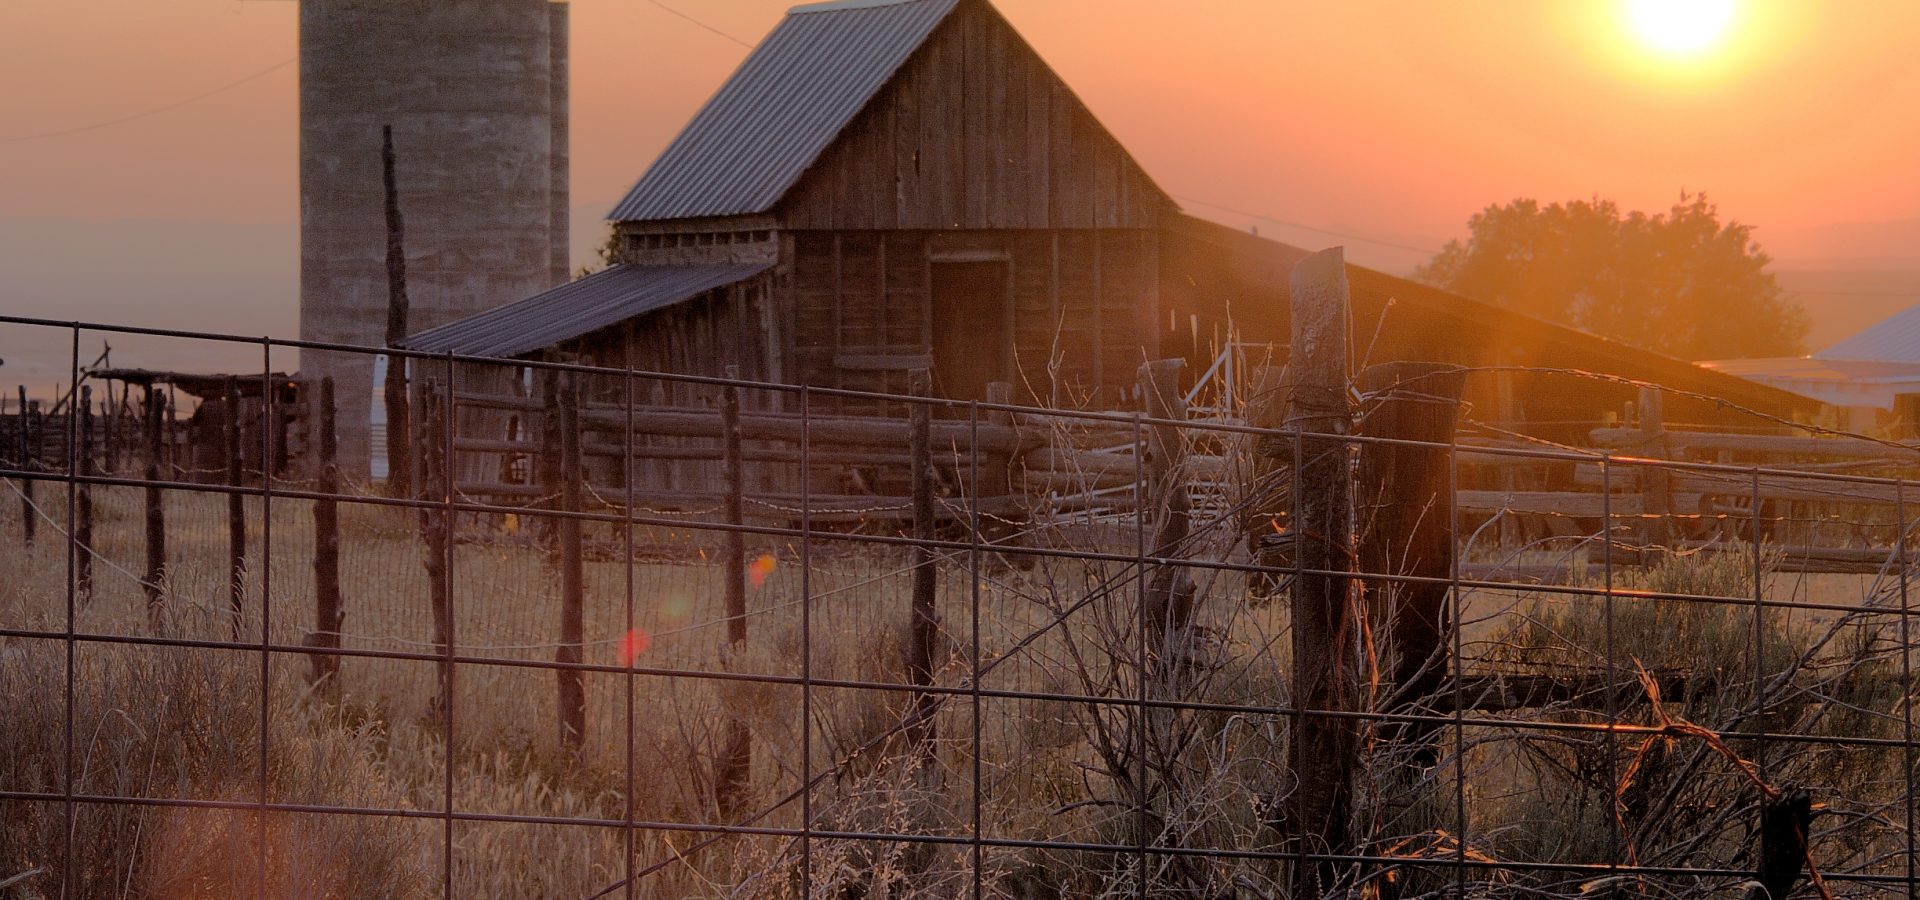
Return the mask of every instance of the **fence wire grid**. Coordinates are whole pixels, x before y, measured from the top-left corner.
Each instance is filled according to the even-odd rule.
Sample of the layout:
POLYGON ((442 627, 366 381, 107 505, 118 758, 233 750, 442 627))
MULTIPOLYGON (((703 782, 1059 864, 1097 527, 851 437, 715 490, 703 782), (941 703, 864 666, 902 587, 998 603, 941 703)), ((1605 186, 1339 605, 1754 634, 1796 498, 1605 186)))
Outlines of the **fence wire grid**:
MULTIPOLYGON (((71 344, 70 398, 87 382, 81 345, 100 333, 258 345, 263 387, 288 352, 409 356, 428 456, 414 497, 302 475, 233 479, 91 459, 70 400, 60 459, 36 458, 19 439, 0 473, 0 580, 0 888, 27 896, 132 896, 1721 897, 1784 885, 1797 896, 1916 896, 1914 680, 1903 446, 1875 464, 1691 461, 1474 436, 1470 422, 1434 441, 1125 412, 1090 412, 184 332, 0 317, 13 333, 71 344), (532 476, 552 453, 493 436, 504 406, 455 387, 488 366, 575 385, 573 505, 532 476), (745 445, 647 429, 661 384, 712 396, 696 413, 750 432, 745 445), (836 398, 898 410, 908 445, 864 449, 837 431, 836 398), (1316 473, 1334 470, 1353 493, 1350 533, 1315 533, 1316 473), (1545 471, 1588 492, 1584 502, 1512 485, 1545 471), (1310 636, 1295 625, 1311 590, 1331 591, 1310 636), (329 576, 338 584, 339 624, 321 622, 329 576), (330 533, 339 546, 332 577, 315 569, 330 533), (156 508, 166 536, 157 570, 149 555, 156 508), (717 477, 739 486, 709 494, 687 485, 717 477)), ((275 390, 263 389, 257 435, 274 442, 275 390)), ((1394 386, 1363 398, 1433 402, 1423 386, 1394 386)))

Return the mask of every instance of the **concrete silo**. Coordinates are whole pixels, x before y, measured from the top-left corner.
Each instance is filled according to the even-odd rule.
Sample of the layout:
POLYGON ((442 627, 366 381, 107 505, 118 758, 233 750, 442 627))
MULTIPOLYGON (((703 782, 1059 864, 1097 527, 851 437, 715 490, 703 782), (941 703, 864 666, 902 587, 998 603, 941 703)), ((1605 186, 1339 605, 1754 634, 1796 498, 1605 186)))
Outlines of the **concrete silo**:
MULTIPOLYGON (((568 266, 567 5, 551 0, 300 0, 301 338, 375 346, 384 344, 387 303, 386 238, 381 162, 382 126, 393 126, 399 201, 404 215, 411 332, 429 328, 531 295, 565 280, 568 266)), ((304 376, 335 378, 342 468, 353 475, 367 473, 374 362, 363 356, 310 352, 301 355, 304 376)))

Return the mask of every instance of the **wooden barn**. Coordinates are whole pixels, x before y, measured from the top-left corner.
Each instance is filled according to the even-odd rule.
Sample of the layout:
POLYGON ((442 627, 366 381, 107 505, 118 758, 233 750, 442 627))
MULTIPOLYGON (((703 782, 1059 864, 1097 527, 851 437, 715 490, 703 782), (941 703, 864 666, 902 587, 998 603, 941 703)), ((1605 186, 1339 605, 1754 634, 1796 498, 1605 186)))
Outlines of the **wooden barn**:
MULTIPOLYGON (((984 399, 990 382, 1011 382, 1015 400, 1085 408, 1130 408, 1142 361, 1184 356, 1191 379, 1234 342, 1287 344, 1287 273, 1306 251, 1187 216, 987 0, 842 0, 794 8, 689 123, 611 213, 618 264, 551 291, 412 336, 409 349, 508 358, 567 359, 606 366, 904 393, 911 371, 930 368, 934 393, 956 399, 984 399)), ((1352 267, 1356 360, 1425 359, 1481 366, 1551 366, 1654 381, 1787 416, 1807 404, 1792 395, 1359 267, 1352 267)), ((1513 423, 1599 422, 1634 396, 1634 388, 1517 373, 1472 379, 1468 393, 1483 417, 1513 423)), ((646 402, 703 404, 698 388, 655 386, 646 402)), ((863 401, 821 398, 827 412, 885 412, 863 401)), ((1674 418, 1726 416, 1715 404, 1670 406, 1674 418)))

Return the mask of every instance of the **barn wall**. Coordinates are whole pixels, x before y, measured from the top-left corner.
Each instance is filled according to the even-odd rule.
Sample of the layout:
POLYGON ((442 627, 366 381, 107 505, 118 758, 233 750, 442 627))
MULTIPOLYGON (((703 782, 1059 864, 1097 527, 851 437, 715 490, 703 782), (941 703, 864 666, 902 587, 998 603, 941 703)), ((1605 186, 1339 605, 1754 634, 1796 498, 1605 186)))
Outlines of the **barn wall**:
MULTIPOLYGON (((1138 367, 1158 341, 1155 325, 1158 291, 1157 241, 1152 231, 888 232, 792 232, 790 279, 794 376, 799 383, 841 388, 902 393, 908 390, 909 369, 873 368, 877 357, 920 357, 930 352, 931 265, 935 259, 1002 257, 1011 265, 1016 399, 1111 407, 1121 403, 1135 384, 1138 367)), ((890 412, 877 406, 850 400, 837 406, 850 412, 890 412)))
POLYGON ((943 23, 790 192, 779 213, 785 225, 794 229, 864 230, 1153 228, 1170 202, 1112 136, 1011 26, 986 4, 966 4, 943 23))

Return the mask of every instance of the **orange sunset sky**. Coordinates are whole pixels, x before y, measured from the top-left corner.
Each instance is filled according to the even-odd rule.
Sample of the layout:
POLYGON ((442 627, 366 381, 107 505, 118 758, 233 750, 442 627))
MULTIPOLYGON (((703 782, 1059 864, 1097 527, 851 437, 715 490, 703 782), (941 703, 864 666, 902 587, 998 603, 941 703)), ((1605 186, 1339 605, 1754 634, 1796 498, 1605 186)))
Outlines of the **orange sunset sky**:
MULTIPOLYGON (((1725 215, 1749 223, 1783 269, 1918 270, 1920 259, 1920 66, 1913 62, 1920 4, 1904 1, 1733 0, 1724 29, 1694 50, 1673 50, 1636 25, 1627 0, 1294 3, 1256 0, 1000 0, 997 4, 1164 186, 1192 211, 1304 246, 1348 245, 1355 260, 1404 272, 1463 227, 1480 206, 1525 195, 1554 201, 1600 194, 1633 209, 1663 209, 1683 190, 1708 190, 1725 215)), ((293 335, 296 298, 296 68, 289 64, 205 99, 118 125, 90 126, 180 101, 292 60, 297 42, 294 0, 9 0, 0 6, 0 290, 15 313, 293 335)), ((573 0, 573 194, 578 262, 599 239, 603 214, 748 51, 648 0, 573 0)), ((663 0, 666 4, 750 44, 776 25, 786 0, 663 0)), ((1912 300, 1866 276, 1820 292, 1843 319, 1912 300)), ((1845 336, 1817 315, 1815 346, 1845 336)))

